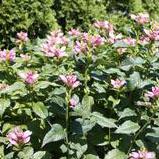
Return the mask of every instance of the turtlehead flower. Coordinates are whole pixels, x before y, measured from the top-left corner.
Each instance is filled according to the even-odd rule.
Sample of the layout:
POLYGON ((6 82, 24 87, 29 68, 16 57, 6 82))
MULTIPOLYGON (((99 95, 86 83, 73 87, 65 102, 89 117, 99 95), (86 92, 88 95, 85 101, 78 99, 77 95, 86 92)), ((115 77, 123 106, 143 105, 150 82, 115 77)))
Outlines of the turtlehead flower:
POLYGON ((82 41, 83 42, 76 41, 74 48, 75 52, 78 53, 86 53, 88 51, 88 47, 87 43, 86 43, 82 41))
POLYGON ((149 22, 150 21, 149 16, 149 14, 147 13, 140 13, 137 15, 132 14, 130 15, 131 19, 135 20, 137 23, 142 25, 149 22))
POLYGON ((151 40, 150 39, 148 36, 144 35, 140 37, 140 41, 138 42, 142 45, 146 45, 149 44, 151 40))
POLYGON ((76 99, 72 98, 70 100, 70 106, 71 108, 75 108, 78 103, 78 101, 76 99))
POLYGON ((152 87, 151 91, 148 91, 145 95, 146 97, 154 99, 154 98, 158 98, 159 96, 159 87, 155 86, 156 87, 152 87))
POLYGON ((103 45, 105 40, 105 39, 98 35, 94 36, 92 36, 90 40, 90 44, 91 43, 93 47, 97 47, 103 45))
POLYGON ((30 137, 32 133, 32 132, 28 130, 23 132, 19 127, 15 127, 13 131, 7 134, 7 137, 9 141, 12 145, 18 146, 23 145, 29 142, 30 141, 30 137))
POLYGON ((111 80, 111 85, 112 83, 113 88, 118 89, 122 87, 126 82, 125 80, 115 79, 117 80, 111 80))
POLYGON ((66 47, 57 48, 56 46, 52 46, 48 44, 43 44, 42 52, 43 51, 45 55, 45 56, 50 57, 55 57, 60 58, 66 56, 66 55, 65 51, 66 47))
POLYGON ((68 33, 69 35, 77 37, 81 35, 81 33, 78 29, 74 29, 72 28, 68 33))
POLYGON ((159 30, 148 30, 144 29, 144 31, 146 35, 146 37, 147 35, 149 39, 153 41, 158 41, 159 39, 159 30))
POLYGON ((113 25, 107 21, 96 21, 94 24, 95 27, 99 29, 104 29, 108 31, 108 32, 112 32, 113 30, 113 25))
POLYGON ((60 78, 67 87, 68 85, 68 87, 73 89, 79 86, 80 84, 81 83, 77 80, 77 76, 75 75, 60 75, 60 78))
POLYGON ((16 41, 17 43, 22 42, 27 42, 29 40, 28 35, 28 33, 26 32, 22 32, 22 31, 18 33, 17 32, 17 37, 18 39, 16 41))
POLYGON ((156 159, 156 156, 154 152, 150 152, 143 150, 145 151, 139 151, 130 153, 129 158, 130 159, 156 159))
POLYGON ((130 37, 128 37, 124 39, 123 38, 123 42, 130 46, 135 46, 136 44, 136 40, 130 37))
POLYGON ((10 50, 6 50, 0 51, 0 61, 8 61, 13 62, 15 60, 16 56, 16 54, 14 50, 12 49, 10 50))
POLYGON ((33 83, 37 82, 39 76, 40 75, 36 73, 38 72, 29 71, 27 72, 20 72, 19 75, 25 82, 25 83, 30 84, 35 84, 33 83))

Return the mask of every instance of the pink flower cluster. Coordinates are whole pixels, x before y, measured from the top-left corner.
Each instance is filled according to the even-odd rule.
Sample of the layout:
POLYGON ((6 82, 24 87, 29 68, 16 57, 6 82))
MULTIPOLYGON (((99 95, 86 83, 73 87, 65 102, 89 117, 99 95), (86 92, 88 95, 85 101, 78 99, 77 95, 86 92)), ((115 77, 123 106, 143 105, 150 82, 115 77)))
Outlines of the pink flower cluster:
POLYGON ((130 153, 129 158, 130 159, 156 159, 156 156, 154 152, 142 151, 136 151, 138 152, 134 152, 130 153))
POLYGON ((123 42, 130 46, 135 46, 136 44, 136 39, 130 38, 132 37, 128 37, 121 40, 123 41, 123 42))
POLYGON ((111 80, 111 85, 112 83, 113 88, 118 89, 119 89, 123 86, 125 86, 123 85, 127 82, 124 80, 117 79, 115 80, 111 80))
POLYGON ((38 72, 29 71, 27 72, 20 72, 19 75, 25 82, 25 83, 30 84, 35 84, 33 83, 37 82, 39 76, 40 75, 36 73, 38 72))
POLYGON ((80 84, 81 83, 77 80, 77 76, 75 75, 71 75, 73 74, 69 75, 60 75, 60 79, 62 80, 65 85, 72 89, 73 89, 79 86, 80 84))
POLYGON ((159 30, 148 30, 144 29, 145 35, 145 36, 148 40, 149 37, 150 40, 148 41, 158 41, 159 39, 159 30))
POLYGON ((26 32, 22 32, 22 31, 18 33, 17 34, 17 38, 16 43, 25 42, 27 42, 29 40, 28 35, 28 33, 26 32))
POLYGON ((81 37, 80 41, 76 41, 75 44, 74 49, 76 53, 87 53, 88 49, 91 48, 95 49, 95 48, 104 44, 105 40, 104 38, 99 35, 91 35, 87 33, 82 33, 80 39, 81 37))
POLYGON ((2 51, 1 49, 0 54, 0 61, 8 61, 13 62, 15 60, 16 56, 16 54, 14 50, 13 49, 11 50, 4 50, 2 51))
POLYGON ((74 37, 78 37, 82 34, 78 29, 74 29, 72 28, 68 33, 69 35, 74 37))
POLYGON ((58 31, 54 31, 50 33, 50 34, 47 38, 47 39, 43 45, 42 48, 43 53, 44 51, 45 56, 51 57, 55 57, 60 58, 66 56, 66 52, 65 51, 67 43, 68 45, 68 40, 59 29, 58 31))
POLYGON ((152 87, 151 91, 148 91, 145 95, 146 97, 154 99, 154 98, 158 98, 159 96, 159 87, 155 86, 156 87, 152 87))
POLYGON ((28 130, 24 132, 18 127, 15 127, 13 131, 7 134, 7 137, 9 141, 12 145, 18 146, 23 145, 29 142, 30 141, 30 137, 32 133, 32 132, 28 130))
POLYGON ((112 24, 107 21, 96 21, 94 24, 95 27, 99 29, 103 29, 109 32, 113 32, 114 28, 112 24))
POLYGON ((150 21, 149 18, 149 14, 147 13, 139 13, 138 15, 132 14, 130 15, 131 19, 135 20, 137 23, 142 25, 149 22, 150 21))

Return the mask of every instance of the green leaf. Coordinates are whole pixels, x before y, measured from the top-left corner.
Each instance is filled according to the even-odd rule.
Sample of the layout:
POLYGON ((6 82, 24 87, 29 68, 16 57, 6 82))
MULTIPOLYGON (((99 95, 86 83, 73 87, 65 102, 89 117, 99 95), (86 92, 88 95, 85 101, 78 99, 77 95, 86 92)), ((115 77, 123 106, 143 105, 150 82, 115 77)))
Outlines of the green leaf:
POLYGON ((94 103, 94 100, 92 96, 85 95, 83 98, 81 107, 77 110, 80 111, 77 113, 79 113, 85 118, 90 116, 91 110, 94 103))
POLYGON ((123 152, 121 152, 121 151, 117 149, 112 149, 114 150, 109 151, 107 155, 106 155, 104 159, 127 159, 127 155, 123 152))
POLYGON ((119 104, 120 103, 120 99, 116 99, 112 96, 109 96, 108 100, 112 102, 113 103, 113 107, 119 104))
POLYGON ((121 124, 115 132, 117 133, 124 134, 129 134, 134 133, 140 129, 140 126, 136 123, 133 122, 129 120, 130 121, 125 121, 122 125, 121 124))
POLYGON ((134 72, 134 73, 130 75, 129 81, 128 84, 128 88, 132 91, 140 85, 141 81, 140 74, 138 72, 134 72))
POLYGON ((18 154, 19 159, 27 159, 31 158, 31 157, 33 154, 34 153, 33 148, 29 147, 25 147, 22 152, 21 150, 18 154))
POLYGON ((103 115, 97 112, 93 112, 92 115, 92 116, 95 120, 97 123, 98 124, 102 127, 112 128, 116 128, 117 127, 115 123, 116 120, 109 118, 104 117, 103 115))
POLYGON ((48 111, 46 106, 41 102, 36 102, 38 103, 33 103, 33 108, 32 108, 35 114, 36 114, 43 119, 47 118, 48 116, 48 111))
POLYGON ((42 147, 51 142, 53 142, 61 140, 65 138, 65 134, 64 130, 62 126, 58 124, 54 124, 51 129, 45 136, 43 140, 42 147))
POLYGON ((127 117, 136 116, 137 115, 134 110, 129 109, 131 108, 127 108, 125 109, 121 112, 119 114, 120 118, 118 119, 121 119, 127 117))
POLYGON ((99 157, 95 155, 91 154, 87 154, 85 158, 86 159, 99 159, 99 157))
POLYGON ((4 113, 5 112, 6 108, 10 106, 10 100, 8 99, 0 99, 0 117, 1 115, 1 118, 4 113))
POLYGON ((32 159, 51 159, 51 155, 45 151, 39 151, 34 154, 32 159))
POLYGON ((147 133, 146 136, 147 137, 151 139, 151 140, 155 142, 159 141, 159 128, 157 127, 158 128, 153 128, 152 131, 154 132, 147 133))

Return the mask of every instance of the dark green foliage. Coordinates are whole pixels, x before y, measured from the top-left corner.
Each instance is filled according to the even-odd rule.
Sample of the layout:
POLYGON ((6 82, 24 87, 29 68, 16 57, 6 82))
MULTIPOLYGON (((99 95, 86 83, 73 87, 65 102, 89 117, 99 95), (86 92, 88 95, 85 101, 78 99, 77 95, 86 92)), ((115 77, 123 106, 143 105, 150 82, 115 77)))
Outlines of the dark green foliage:
POLYGON ((66 30, 71 28, 72 27, 76 27, 78 26, 84 29, 88 29, 89 23, 96 19, 102 19, 105 17, 106 13, 105 5, 104 4, 104 0, 55 0, 54 5, 54 7, 53 7, 56 13, 56 17, 60 25, 62 26, 63 30, 66 30))
POLYGON ((23 30, 29 32, 29 37, 34 38, 38 36, 43 37, 47 31, 51 28, 55 28, 57 26, 56 21, 54 17, 54 11, 49 8, 53 5, 53 1, 51 0, 2 0, 0 4, 0 41, 5 44, 9 45, 11 39, 10 38, 15 36, 16 32, 23 30))

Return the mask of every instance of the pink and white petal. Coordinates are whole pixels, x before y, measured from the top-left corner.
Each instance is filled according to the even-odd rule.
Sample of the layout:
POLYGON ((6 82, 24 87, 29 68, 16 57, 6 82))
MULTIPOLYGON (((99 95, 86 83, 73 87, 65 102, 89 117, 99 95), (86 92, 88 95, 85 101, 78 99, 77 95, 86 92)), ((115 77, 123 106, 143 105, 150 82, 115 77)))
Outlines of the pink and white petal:
POLYGON ((18 145, 18 144, 15 140, 11 139, 9 139, 9 142, 13 145, 18 145))
POLYGON ((30 136, 28 137, 23 140, 25 142, 23 143, 28 143, 30 140, 30 136))
POLYGON ((62 75, 59 76, 62 81, 66 84, 67 82, 67 80, 66 76, 62 75))
POLYGON ((80 84, 79 80, 78 82, 77 80, 73 85, 72 87, 75 88, 79 86, 80 84))
POLYGON ((29 137, 32 133, 32 132, 28 130, 23 133, 23 138, 25 138, 29 137))

